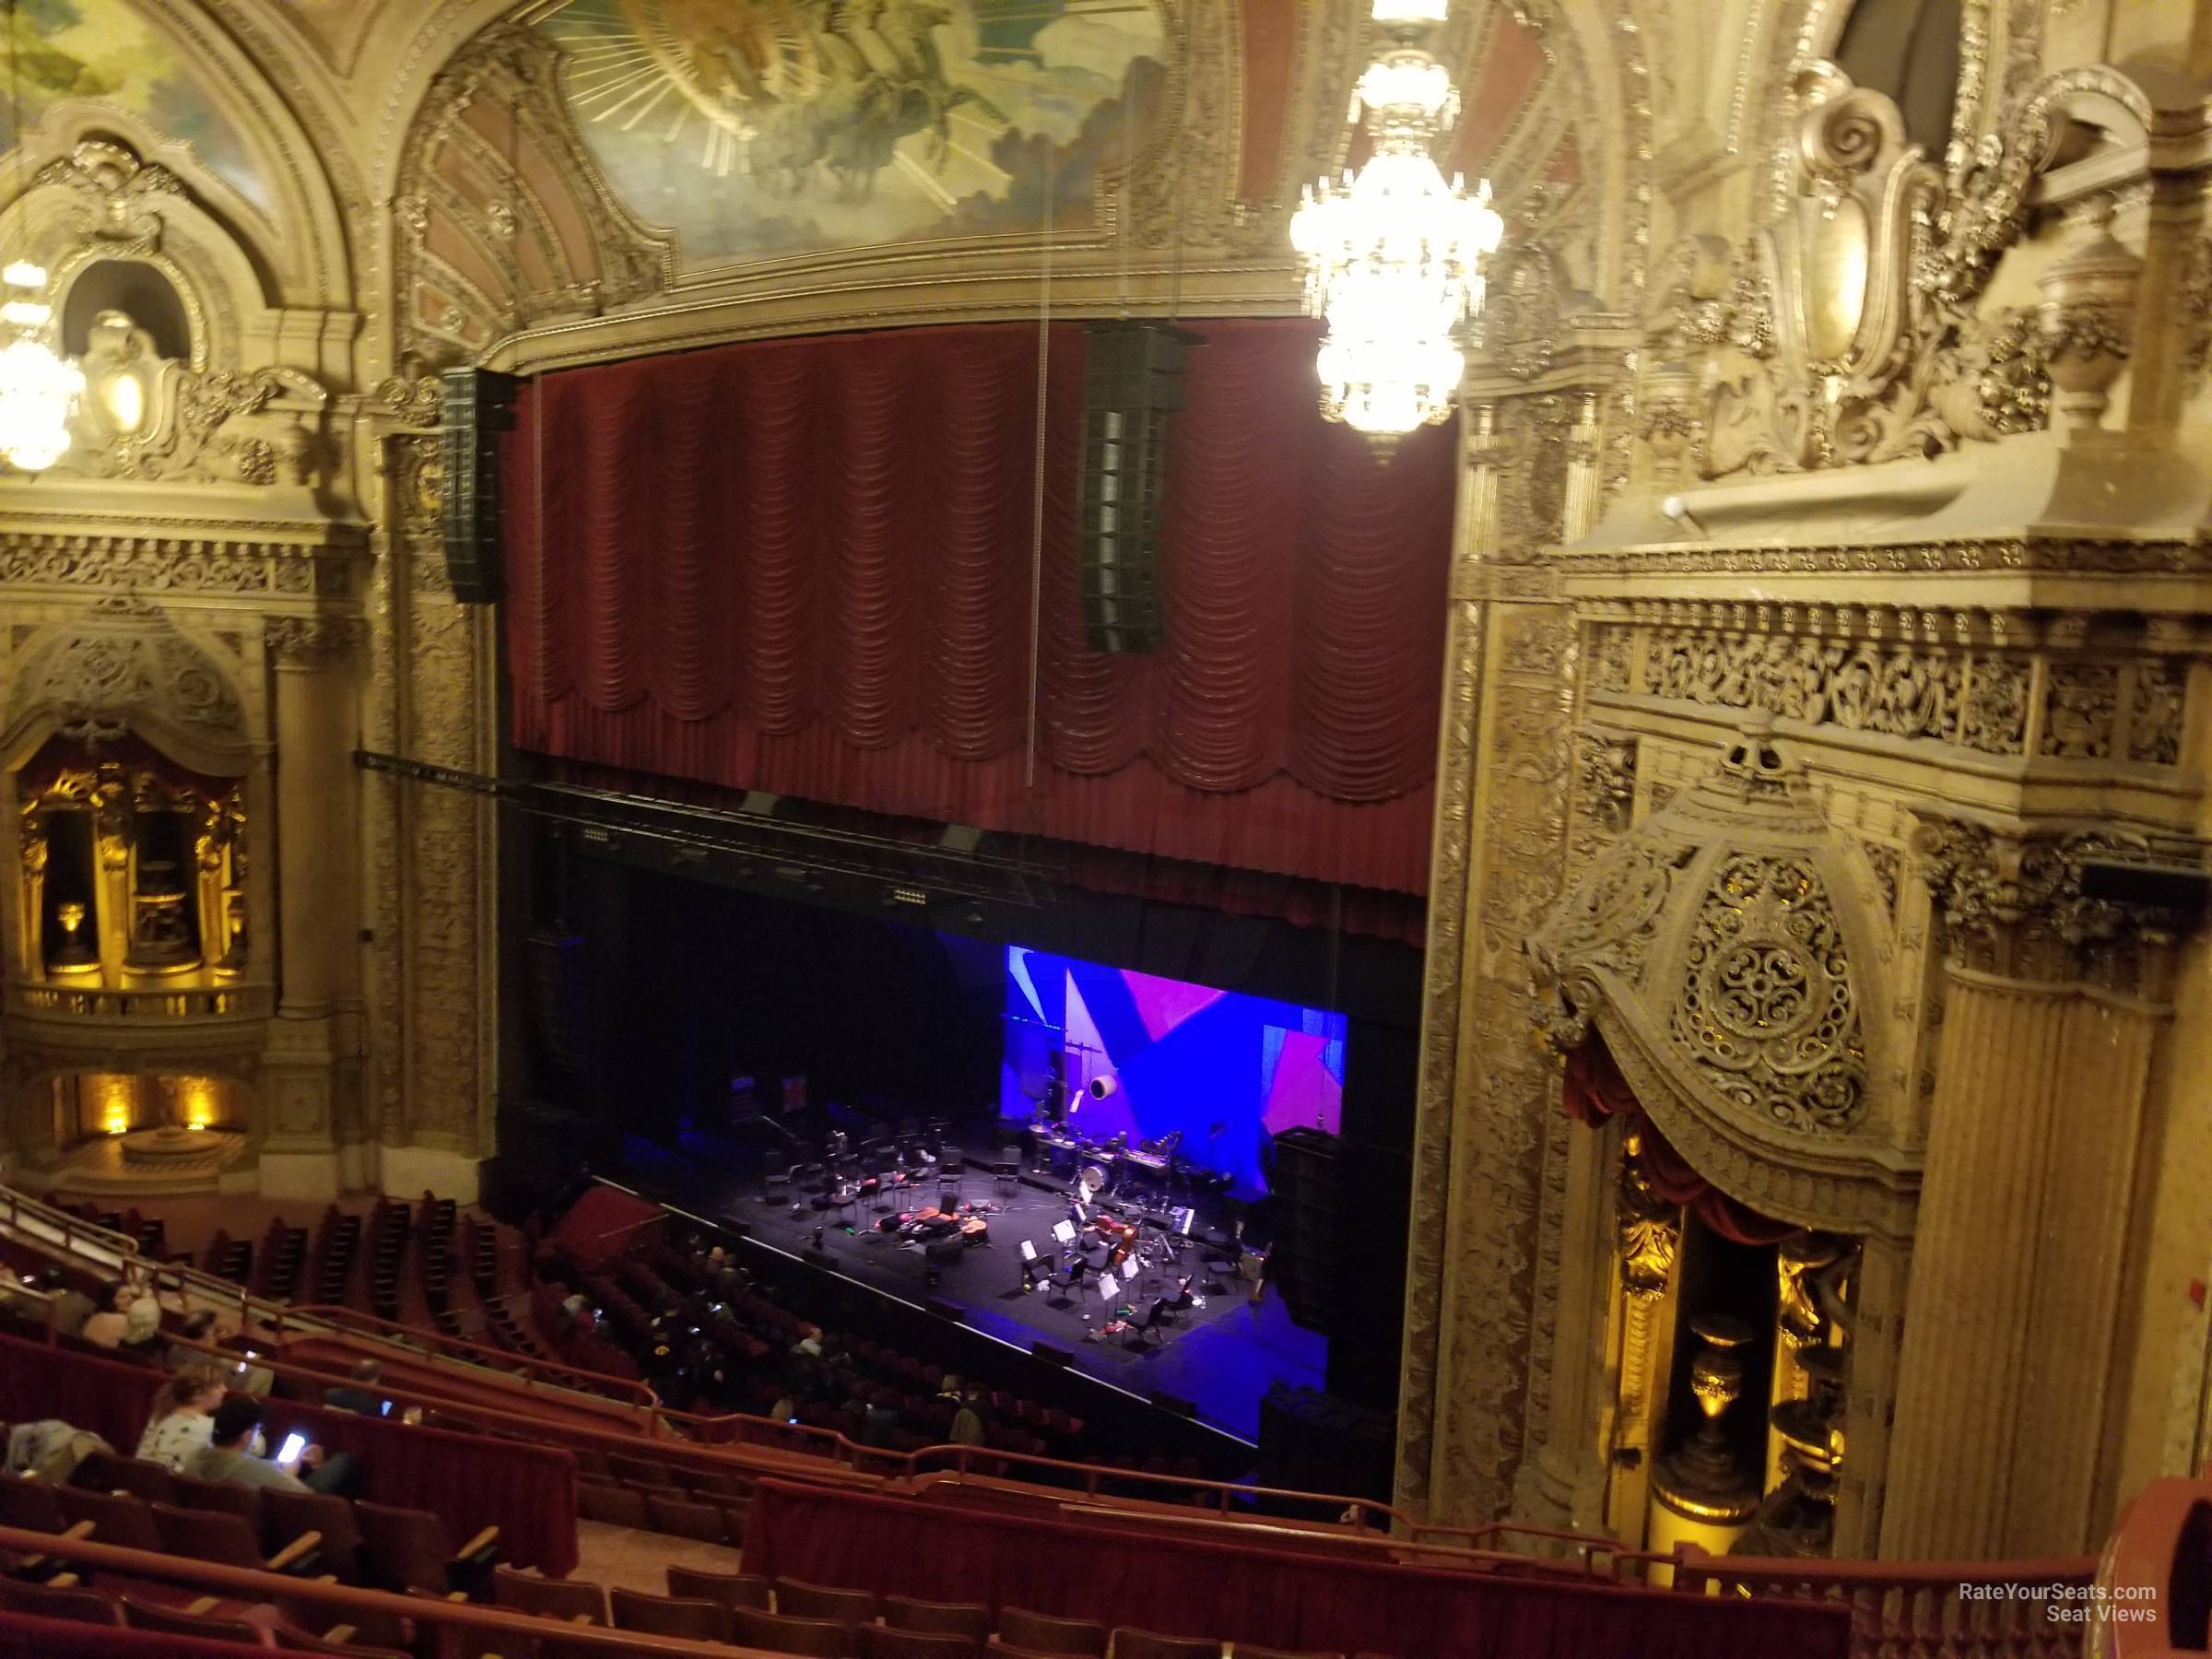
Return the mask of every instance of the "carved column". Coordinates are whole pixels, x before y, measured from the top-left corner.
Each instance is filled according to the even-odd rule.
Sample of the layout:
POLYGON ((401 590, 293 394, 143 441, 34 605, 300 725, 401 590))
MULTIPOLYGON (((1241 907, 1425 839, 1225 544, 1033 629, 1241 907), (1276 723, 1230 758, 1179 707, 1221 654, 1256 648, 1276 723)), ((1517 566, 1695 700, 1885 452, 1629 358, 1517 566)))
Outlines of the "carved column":
POLYGON ((2065 848, 1952 826, 1935 831, 1933 873, 1951 935, 1941 1041, 1890 1448, 1880 1548, 1884 1556, 1962 1559, 2061 1555, 2090 1547, 2111 1517, 2095 1514, 2107 1395, 2119 1383, 2121 1283, 2150 1057, 2166 1011, 2154 996, 2159 944, 2120 945, 2125 916, 2080 897, 2078 865, 2065 848))
POLYGON ((351 1101, 350 1081, 358 1065, 356 790, 352 756, 359 730, 352 662, 359 625, 345 618, 284 618, 270 621, 265 637, 273 668, 276 747, 279 1002, 270 1032, 266 1068, 267 1114, 262 1150, 262 1191, 283 1196, 334 1196, 338 1185, 336 1149, 341 1106, 351 1101))
POLYGON ((1510 1509, 1529 1421, 1549 1422, 1552 1341, 1561 1282, 1560 1231, 1539 1225, 1546 1204, 1564 1205, 1570 1124, 1559 1110, 1558 1073, 1525 1036, 1535 1015, 1521 945, 1565 881, 1571 718, 1579 661, 1573 626, 1542 549, 1558 545, 1576 468, 1589 461, 1570 444, 1585 422, 1585 399, 1579 394, 1527 395, 1470 415, 1469 482, 1453 573, 1454 632, 1446 704, 1447 749, 1440 771, 1439 879, 1432 885, 1423 1068, 1418 1093, 1397 1496, 1439 1525, 1486 1523, 1510 1509))

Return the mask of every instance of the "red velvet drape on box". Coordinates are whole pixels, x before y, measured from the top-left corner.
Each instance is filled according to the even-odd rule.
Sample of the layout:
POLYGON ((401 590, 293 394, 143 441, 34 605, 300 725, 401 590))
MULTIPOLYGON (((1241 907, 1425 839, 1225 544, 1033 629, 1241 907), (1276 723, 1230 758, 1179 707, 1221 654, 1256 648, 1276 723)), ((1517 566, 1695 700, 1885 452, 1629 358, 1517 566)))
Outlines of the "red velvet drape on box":
POLYGON ((1665 1202, 1688 1206, 1712 1231, 1741 1245, 1762 1246, 1776 1243, 1800 1230, 1796 1224, 1771 1218, 1718 1190, 1680 1155, 1648 1118, 1602 1037, 1594 1031, 1566 1057, 1563 1102, 1569 1114, 1593 1125, 1618 1113, 1627 1113, 1641 1135, 1643 1173, 1653 1194, 1665 1202))
POLYGON ((974 1602, 1288 1651, 1417 1654, 1434 1659, 1838 1659, 1849 1651, 1850 1614, 1840 1605, 1745 1601, 1307 1555, 1157 1534, 1141 1525, 1093 1526, 762 1481, 748 1517, 746 1571, 928 1599, 974 1602))
POLYGON ((1037 329, 1018 324, 918 329, 736 345, 550 374, 526 392, 503 462, 514 741, 533 752, 946 822, 1408 893, 1425 890, 1454 473, 1449 429, 1414 434, 1385 465, 1358 435, 1317 417, 1311 324, 1272 320, 1201 323, 1168 458, 1162 564, 1169 640, 1147 659, 1090 653, 1082 639, 1079 506, 1085 330, 1057 324, 1049 340, 1037 787, 1026 781, 1037 329))
MULTIPOLYGON (((365 1498, 389 1505, 431 1511, 444 1517, 458 1545, 484 1525, 500 1526, 503 1559, 559 1575, 573 1571, 578 1559, 574 1462, 566 1452, 365 1418, 273 1398, 266 1403, 270 1443, 295 1423, 317 1444, 356 1453, 363 1466, 365 1498)), ((125 1455, 135 1450, 163 1372, 0 1335, 0 1422, 57 1418, 99 1435, 125 1455)))

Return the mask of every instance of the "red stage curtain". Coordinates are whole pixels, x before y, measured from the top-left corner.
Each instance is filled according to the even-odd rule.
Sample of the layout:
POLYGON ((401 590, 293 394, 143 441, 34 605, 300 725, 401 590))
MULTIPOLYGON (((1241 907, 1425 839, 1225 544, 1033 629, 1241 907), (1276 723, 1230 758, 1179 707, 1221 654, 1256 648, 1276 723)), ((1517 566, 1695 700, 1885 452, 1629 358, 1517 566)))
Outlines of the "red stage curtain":
POLYGON ((0 1612, 0 1655, 24 1655, 42 1659, 237 1659, 250 1652, 258 1659, 305 1659, 297 1650, 263 1647, 249 1649, 238 1644, 0 1612))
POLYGON ((1562 1100, 1567 1112, 1580 1121, 1596 1124, 1618 1113, 1630 1113, 1643 1141, 1642 1169, 1653 1193, 1665 1202, 1687 1205, 1716 1233, 1737 1243, 1754 1246, 1773 1244, 1799 1230, 1798 1225, 1767 1216, 1714 1187, 1677 1152, 1645 1114, 1603 1039, 1595 1031, 1567 1055, 1562 1100))
MULTIPOLYGON (((267 1402, 270 1443, 296 1422, 317 1444, 355 1453, 363 1464, 364 1495, 372 1501, 434 1512, 445 1517, 458 1545, 484 1525, 500 1525, 505 1559, 558 1575, 573 1571, 577 1559, 574 1461, 565 1452, 355 1416, 277 1399, 267 1402)), ((9 1423, 53 1417, 99 1434, 125 1456, 135 1451, 163 1374, 156 1371, 0 1336, 0 1417, 9 1423)))
POLYGON ((1081 1525, 763 1481, 747 1522, 747 1571, 929 1599, 973 1601, 1186 1636, 1311 1652, 1417 1653, 1434 1659, 1839 1659, 1849 1650, 1849 1613, 1841 1606, 1753 1602, 1319 1557, 1151 1534, 1141 1526, 1081 1525))
POLYGON ((1086 333, 1073 323, 1051 331, 1036 780, 1026 774, 1037 330, 1017 324, 908 330, 737 345, 551 374, 531 388, 505 449, 508 626, 517 746, 538 753, 940 821, 1405 893, 1425 891, 1454 477, 1453 433, 1433 428, 1407 439, 1389 464, 1316 414, 1312 324, 1268 320, 1202 323, 1168 460, 1162 571, 1169 639, 1150 658, 1100 655, 1083 642, 1078 506, 1086 333))

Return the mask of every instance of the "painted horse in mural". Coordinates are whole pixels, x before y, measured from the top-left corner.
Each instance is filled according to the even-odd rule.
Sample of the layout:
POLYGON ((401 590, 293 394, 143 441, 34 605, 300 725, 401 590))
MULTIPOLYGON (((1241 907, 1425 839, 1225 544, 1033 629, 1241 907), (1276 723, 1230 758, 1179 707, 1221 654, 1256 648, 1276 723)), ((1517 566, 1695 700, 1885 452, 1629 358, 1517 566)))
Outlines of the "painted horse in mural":
POLYGON ((771 9, 729 5, 729 0, 662 0, 661 19, 685 40, 692 74, 714 86, 742 142, 746 167, 762 186, 795 197, 826 174, 841 199, 867 199, 879 171, 894 163, 902 139, 924 135, 924 159, 940 171, 952 152, 950 115, 964 105, 1002 124, 1006 118, 982 91, 950 77, 934 35, 955 21, 951 8, 924 0, 809 0, 771 9))

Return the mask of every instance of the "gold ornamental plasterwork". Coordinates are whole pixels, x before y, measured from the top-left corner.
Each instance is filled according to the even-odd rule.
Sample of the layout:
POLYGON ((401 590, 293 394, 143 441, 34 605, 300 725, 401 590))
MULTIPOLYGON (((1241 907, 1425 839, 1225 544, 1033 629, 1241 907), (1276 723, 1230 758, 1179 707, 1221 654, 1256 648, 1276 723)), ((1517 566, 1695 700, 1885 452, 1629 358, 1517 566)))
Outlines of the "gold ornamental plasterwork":
POLYGON ((2004 980, 2087 984, 2156 1005, 2170 995, 2172 947, 2188 929, 2188 917, 2159 905, 2095 897, 2084 888, 2089 865, 2171 871, 2212 869, 2205 844, 2190 838, 2152 836, 2110 826, 2004 828, 1930 811, 1923 816, 1911 850, 1917 873, 1932 890, 1949 957, 1972 971, 2004 980))
POLYGON ((2132 280, 2122 254, 2102 288, 2053 287, 2041 307, 1983 308, 1980 301, 2000 260, 2029 230, 2030 189, 2057 155, 2063 111, 2088 94, 2108 98, 2147 124, 2147 103, 2120 77, 2073 71, 2049 78, 2024 100, 2004 129, 1956 146, 1940 170, 1907 143, 1897 107, 1882 95, 1853 88, 1831 65, 1816 65, 1805 76, 1806 108, 1796 127, 1792 191, 1775 221, 1724 259, 1709 241, 1686 241, 1670 254, 1647 325, 1651 348, 1668 362, 1646 378, 1647 420, 1681 440, 1660 466, 1688 465, 1700 478, 1799 471, 1935 454, 1970 440, 1989 441, 2044 426, 2054 400, 2053 378, 2112 378, 2131 344, 2122 325, 2132 280))
POLYGON ((135 730, 182 739, 179 759, 219 774, 243 771, 248 747, 247 719, 236 688, 237 665, 226 665, 180 631, 165 611, 134 595, 119 594, 98 599, 76 618, 25 643, 9 685, 0 747, 17 747, 25 732, 39 724, 79 739, 135 730))
POLYGON ((1998 535, 1990 537, 1844 543, 1824 540, 1795 545, 1732 546, 1727 544, 1655 545, 1577 549, 1569 556, 1572 574, 1665 575, 1707 574, 1776 575, 1783 574, 1901 576, 1988 571, 2112 575, 2202 575, 2212 572, 2212 546, 2159 535, 2136 538, 1998 535))
MULTIPOLYGON (((1449 1238, 1452 1167, 1450 1155, 1461 1031, 1460 982, 1465 959, 1465 918, 1468 883, 1476 745, 1487 609, 1480 603, 1462 601, 1453 605, 1436 787, 1438 808, 1432 833, 1430 918, 1423 990, 1423 1013, 1409 1220, 1407 1288, 1401 1367, 1401 1398, 1427 1403, 1436 1394, 1440 1312, 1449 1238)), ((1395 1485, 1401 1493, 1427 1494, 1433 1452, 1432 1418, 1428 1409, 1402 1416, 1395 1485)))
POLYGON ((616 196, 581 137, 561 95, 562 53, 556 43, 530 27, 500 24, 470 40, 436 76, 416 116, 392 213, 395 228, 394 295, 406 340, 398 360, 433 363, 473 360, 495 337, 563 317, 590 316, 658 294, 675 278, 675 245, 641 223, 616 196), (600 268, 577 270, 514 155, 504 154, 468 121, 467 112, 477 100, 488 100, 518 124, 535 156, 547 159, 549 171, 569 182, 568 204, 582 220, 600 268), (492 292, 429 245, 433 207, 497 276, 502 291, 492 292), (528 241, 551 276, 550 287, 526 288, 519 242, 528 241), (488 183, 489 201, 475 199, 446 175, 449 163, 488 183), (435 312, 425 300, 434 293, 448 310, 435 312))
POLYGON ((1653 707, 1674 704, 1715 711, 1763 712, 1798 727, 1942 745, 1991 756, 2171 766, 2178 763, 2186 713, 2188 662, 2207 645, 2186 622, 2140 635, 2134 650, 2053 638, 2031 618, 1972 612, 1853 607, 1655 604, 1628 607, 1681 621, 1592 623, 1592 691, 1653 707))
POLYGON ((0 585, 80 591, 88 587, 157 594, 260 596, 290 600, 347 596, 353 589, 359 552, 265 539, 265 529, 235 538, 216 534, 205 521, 180 520, 177 534, 165 535, 157 527, 145 534, 10 531, 0 535, 0 585))
MULTIPOLYGON (((365 1001, 375 1073, 368 1105, 372 1133, 389 1145, 429 1145, 475 1157, 489 1152, 493 893, 490 813, 478 798, 381 775, 363 778, 371 884, 365 1001)), ((386 549, 370 587, 366 746, 466 771, 484 771, 493 747, 489 613, 455 603, 444 576, 439 517, 439 391, 435 379, 396 380, 378 387, 376 399, 391 418, 384 442, 386 549)))

